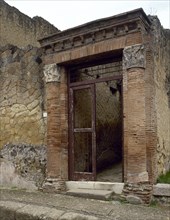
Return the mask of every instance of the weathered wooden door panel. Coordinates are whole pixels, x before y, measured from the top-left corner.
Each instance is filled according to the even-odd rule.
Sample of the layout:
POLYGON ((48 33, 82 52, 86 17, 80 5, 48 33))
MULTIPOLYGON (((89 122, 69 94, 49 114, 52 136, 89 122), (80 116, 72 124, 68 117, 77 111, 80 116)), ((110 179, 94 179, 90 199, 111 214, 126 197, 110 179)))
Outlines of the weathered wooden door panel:
POLYGON ((95 180, 96 174, 96 151, 95 142, 96 144, 95 137, 95 100, 94 85, 87 85, 85 86, 81 86, 70 88, 70 146, 70 176, 72 180, 84 179, 85 180, 95 180))

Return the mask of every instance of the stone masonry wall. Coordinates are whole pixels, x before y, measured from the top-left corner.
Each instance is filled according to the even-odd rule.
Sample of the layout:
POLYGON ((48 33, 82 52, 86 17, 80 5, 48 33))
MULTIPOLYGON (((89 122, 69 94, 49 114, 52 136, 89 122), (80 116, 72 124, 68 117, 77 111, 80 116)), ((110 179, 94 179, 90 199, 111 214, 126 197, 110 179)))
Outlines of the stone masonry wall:
POLYGON ((49 35, 58 32, 58 29, 56 28, 47 21, 42 18, 37 16, 32 18, 31 18, 26 15, 22 13, 17 9, 8 5, 5 1, 1 0, 0 1, 0 46, 3 46, 9 43, 20 47, 27 46, 28 44, 39 47, 40 46, 37 40, 38 39, 49 35))
POLYGON ((17 144, 23 143, 36 145, 40 145, 46 143, 46 118, 43 117, 43 113, 45 110, 45 93, 43 77, 43 69, 42 53, 41 49, 35 48, 29 46, 24 49, 20 49, 15 46, 8 45, 0 49, 0 149, 4 145, 8 143, 17 144))
POLYGON ((170 61, 170 30, 163 29, 157 17, 151 17, 153 30, 153 36, 154 42, 153 40, 154 48, 154 78, 156 93, 156 110, 157 130, 157 177, 163 173, 165 174, 170 168, 170 61))

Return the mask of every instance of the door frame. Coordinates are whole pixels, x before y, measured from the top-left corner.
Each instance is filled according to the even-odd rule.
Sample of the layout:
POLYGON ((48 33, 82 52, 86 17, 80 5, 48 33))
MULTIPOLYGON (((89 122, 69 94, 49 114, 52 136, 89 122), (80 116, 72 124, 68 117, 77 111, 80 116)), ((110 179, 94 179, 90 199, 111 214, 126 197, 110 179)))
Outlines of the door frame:
MULTIPOLYGON (((95 84, 101 82, 105 82, 115 80, 122 80, 122 84, 123 82, 123 76, 121 75, 117 75, 108 77, 104 77, 99 79, 95 79, 77 82, 74 82, 70 83, 70 75, 69 73, 68 82, 68 87, 69 107, 68 118, 69 136, 68 161, 69 180, 79 180, 81 179, 87 181, 95 181, 96 179, 96 134, 95 128, 96 118, 96 93, 95 84), (94 163, 92 167, 92 173, 80 172, 74 172, 74 153, 73 130, 73 120, 72 116, 73 112, 73 104, 71 100, 73 101, 73 91, 78 89, 89 88, 92 86, 93 88, 93 98, 91 99, 94 99, 92 107, 93 109, 93 118, 94 116, 93 125, 93 132, 94 132, 92 140, 92 153, 94 153, 95 157, 95 158, 92 159, 92 163, 94 163)), ((122 93, 121 97, 122 107, 122 181, 124 181, 124 146, 123 129, 124 125, 123 120, 123 83, 122 86, 122 93)))

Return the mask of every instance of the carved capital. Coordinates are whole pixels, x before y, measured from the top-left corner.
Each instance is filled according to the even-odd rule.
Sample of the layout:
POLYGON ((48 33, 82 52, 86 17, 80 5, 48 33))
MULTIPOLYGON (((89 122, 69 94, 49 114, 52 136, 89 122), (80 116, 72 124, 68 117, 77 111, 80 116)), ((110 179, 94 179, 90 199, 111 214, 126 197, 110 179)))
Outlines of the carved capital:
POLYGON ((46 83, 51 82, 60 82, 61 76, 60 68, 55 64, 48 64, 50 65, 45 65, 44 68, 44 74, 46 83))
POLYGON ((141 68, 145 68, 145 52, 144 45, 138 44, 130 46, 124 48, 123 55, 123 69, 127 70, 128 69, 136 67, 141 68))

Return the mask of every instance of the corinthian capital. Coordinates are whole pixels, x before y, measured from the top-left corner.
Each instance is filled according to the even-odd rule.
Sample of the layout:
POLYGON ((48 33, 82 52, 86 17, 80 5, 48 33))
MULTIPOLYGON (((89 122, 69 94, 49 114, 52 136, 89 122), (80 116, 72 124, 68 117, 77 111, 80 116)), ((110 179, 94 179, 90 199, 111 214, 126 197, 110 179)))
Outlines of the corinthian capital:
POLYGON ((124 48, 123 53, 123 69, 128 69, 136 67, 143 68, 145 68, 145 52, 144 45, 138 44, 130 46, 124 48))
POLYGON ((61 74, 59 68, 56 64, 48 64, 50 65, 45 65, 44 68, 44 74, 46 83, 49 82, 60 82, 61 76, 61 74))

